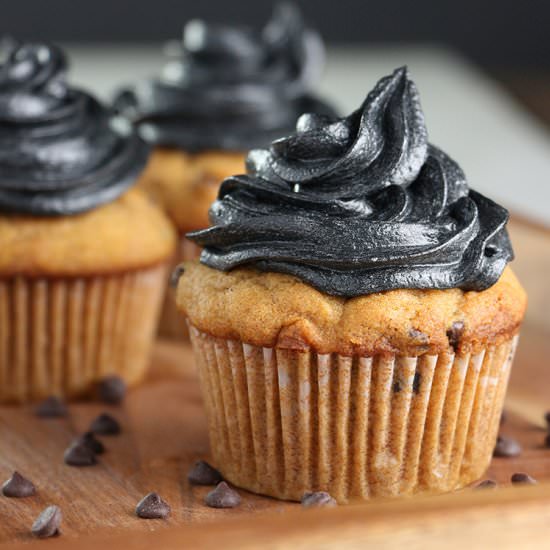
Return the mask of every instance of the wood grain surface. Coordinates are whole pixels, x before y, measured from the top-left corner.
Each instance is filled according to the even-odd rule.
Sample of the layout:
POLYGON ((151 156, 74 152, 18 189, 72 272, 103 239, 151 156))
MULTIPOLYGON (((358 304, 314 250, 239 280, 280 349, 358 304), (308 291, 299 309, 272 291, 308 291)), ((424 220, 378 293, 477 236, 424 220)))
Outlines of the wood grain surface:
POLYGON ((131 550, 145 548, 352 548, 401 548, 405 543, 411 548, 440 548, 444 539, 446 548, 483 547, 516 548, 549 547, 550 520, 550 450, 543 447, 545 432, 542 414, 550 407, 550 293, 545 273, 550 273, 550 235, 546 230, 515 222, 511 227, 517 255, 515 268, 530 293, 530 306, 513 371, 507 402, 509 417, 502 427, 502 433, 518 438, 525 451, 516 459, 495 459, 487 476, 498 481, 501 488, 494 490, 465 490, 452 495, 378 502, 329 510, 303 511, 300 506, 242 492, 243 504, 234 510, 213 510, 202 504, 208 488, 191 488, 185 477, 190 466, 197 458, 208 458, 208 443, 200 393, 189 348, 165 341, 156 343, 148 382, 130 392, 122 407, 108 407, 92 402, 71 404, 68 419, 38 419, 29 407, 0 407, 0 480, 7 478, 15 468, 37 485, 37 496, 25 499, 10 499, 0 496, 0 547, 25 548, 43 545, 56 549, 123 548, 131 550), (86 429, 93 417, 106 410, 119 419, 125 431, 119 436, 102 438, 107 448, 98 465, 84 469, 63 465, 63 452, 72 437, 86 429), (28 532, 34 519, 47 504, 60 504, 64 515, 62 536, 46 541, 34 541, 28 532), (149 491, 156 491, 173 506, 170 520, 139 520, 134 513, 135 504, 149 491), (512 472, 526 471, 543 483, 535 487, 508 487, 512 472))

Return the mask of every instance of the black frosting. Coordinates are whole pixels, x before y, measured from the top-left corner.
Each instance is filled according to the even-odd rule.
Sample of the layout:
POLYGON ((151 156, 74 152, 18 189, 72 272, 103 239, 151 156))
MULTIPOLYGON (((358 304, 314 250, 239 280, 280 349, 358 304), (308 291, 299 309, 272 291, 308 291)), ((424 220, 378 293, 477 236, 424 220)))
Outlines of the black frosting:
POLYGON ((0 61, 0 211, 11 213, 52 216, 74 214, 88 210, 115 199, 133 183, 147 160, 147 145, 137 136, 130 124, 83 91, 69 87, 65 78, 67 62, 63 52, 53 45, 34 43, 20 44, 7 39, 2 42, 3 61, 0 61))
POLYGON ((334 116, 332 108, 308 93, 319 77, 325 59, 323 46, 318 34, 305 28, 299 12, 292 5, 282 4, 277 6, 271 20, 262 31, 207 23, 197 20, 189 22, 185 27, 178 58, 166 66, 162 78, 148 81, 122 91, 115 100, 115 106, 137 122, 143 137, 153 143, 193 151, 216 149, 244 151, 253 147, 268 146, 271 141, 293 131, 297 117, 305 111, 334 116))
POLYGON ((213 227, 189 234, 189 238, 205 248, 200 260, 211 267, 226 270, 242 265, 294 275, 326 293, 348 297, 399 288, 440 289, 457 287, 467 290, 482 290, 495 283, 513 254, 505 226, 508 216, 506 210, 468 187, 462 170, 448 155, 429 143, 417 90, 404 67, 379 82, 360 108, 347 117, 333 121, 307 113, 298 120, 296 134, 274 142, 268 150, 252 150, 248 158, 248 175, 226 178, 209 213, 213 227))

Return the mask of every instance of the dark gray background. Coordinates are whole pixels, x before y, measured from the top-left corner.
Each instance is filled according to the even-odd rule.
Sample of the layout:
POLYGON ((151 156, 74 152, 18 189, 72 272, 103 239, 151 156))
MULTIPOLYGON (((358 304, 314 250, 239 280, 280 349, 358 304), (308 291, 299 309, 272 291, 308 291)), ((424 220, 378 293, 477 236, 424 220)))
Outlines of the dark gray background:
MULTIPOLYGON (((453 46, 483 65, 496 68, 550 68, 550 0, 307 0, 298 2, 310 23, 318 28, 329 43, 437 42, 453 46)), ((258 25, 265 21, 271 10, 271 2, 260 0, 124 0, 0 0, 1 12, 0 29, 23 39, 90 42, 97 41, 121 42, 160 41, 179 36, 183 22, 194 17, 258 25)))

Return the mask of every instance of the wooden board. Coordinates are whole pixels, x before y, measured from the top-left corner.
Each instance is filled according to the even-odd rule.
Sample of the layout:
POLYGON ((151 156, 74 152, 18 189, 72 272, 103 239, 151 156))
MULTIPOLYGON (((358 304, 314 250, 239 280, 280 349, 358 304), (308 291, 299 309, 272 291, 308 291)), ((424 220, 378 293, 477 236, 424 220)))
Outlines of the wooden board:
POLYGON ((545 433, 542 415, 550 406, 550 314, 549 293, 545 277, 550 268, 550 236, 546 231, 516 221, 511 227, 517 254, 516 269, 528 287, 531 303, 511 381, 506 407, 511 413, 501 432, 517 438, 525 449, 518 459, 495 459, 487 476, 506 486, 512 473, 522 470, 547 483, 533 488, 514 488, 491 491, 466 491, 442 497, 407 499, 345 507, 328 511, 302 511, 299 505, 243 493, 243 504, 236 510, 215 510, 204 506, 203 500, 208 488, 191 488, 185 478, 190 465, 198 458, 208 458, 208 444, 200 394, 189 347, 168 342, 157 342, 152 360, 152 367, 147 383, 131 391, 123 406, 110 408, 96 403, 71 404, 69 419, 36 419, 29 407, 0 407, 0 479, 7 478, 14 468, 31 478, 39 488, 37 497, 19 500, 0 497, 0 543, 12 547, 47 544, 52 548, 89 548, 215 548, 254 548, 261 543, 263 548, 357 548, 367 542, 390 548, 405 544, 426 548, 454 534, 448 543, 465 545, 467 538, 476 535, 481 543, 489 536, 502 538, 501 547, 517 542, 519 534, 538 529, 531 543, 546 543, 550 534, 550 450, 543 447, 545 433), (99 465, 89 468, 76 468, 63 465, 63 451, 73 437, 84 430, 98 413, 107 409, 118 417, 125 431, 119 437, 103 438, 108 450, 101 458, 99 465), (49 503, 60 504, 64 513, 63 536, 47 541, 32 541, 28 530, 37 514, 49 503), (140 497, 153 490, 158 492, 172 505, 172 516, 168 521, 136 519, 133 511, 140 497), (500 531, 497 536, 488 528, 500 522, 500 531), (502 525, 502 515, 512 518, 502 525))

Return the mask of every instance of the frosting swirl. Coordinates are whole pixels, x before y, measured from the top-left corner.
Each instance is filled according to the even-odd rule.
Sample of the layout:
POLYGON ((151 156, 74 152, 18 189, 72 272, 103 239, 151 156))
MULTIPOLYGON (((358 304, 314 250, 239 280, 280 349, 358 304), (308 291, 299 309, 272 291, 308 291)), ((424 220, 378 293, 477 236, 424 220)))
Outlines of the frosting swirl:
POLYGON ((62 50, 52 45, 33 43, 20 44, 6 39, 3 44, 4 60, 0 65, 0 211, 11 213, 52 216, 74 214, 88 210, 115 199, 129 187, 145 164, 147 156, 147 146, 132 129, 129 123, 106 108, 86 92, 69 87, 66 81, 67 62, 62 50))
POLYGON ((287 273, 298 277, 325 293, 349 297, 400 288, 439 289, 458 287, 467 290, 482 290, 495 283, 513 254, 505 226, 508 216, 506 210, 468 187, 463 171, 449 156, 429 143, 417 90, 405 67, 379 81, 360 108, 347 117, 332 121, 322 117, 306 114, 299 118, 295 135, 274 142, 268 150, 251 150, 247 161, 248 175, 230 177, 223 182, 217 200, 210 209, 212 228, 188 234, 189 238, 205 248, 201 256, 202 262, 221 271, 247 264, 261 270, 287 273))
POLYGON ((293 131, 296 119, 303 111, 334 115, 333 109, 308 92, 318 79, 324 64, 324 48, 319 36, 313 31, 306 29, 299 13, 291 4, 279 4, 272 18, 261 32, 251 29, 212 24, 197 20, 190 21, 184 28, 183 42, 178 51, 178 58, 166 66, 162 77, 124 90, 115 98, 115 106, 135 120, 144 138, 154 143, 194 151, 209 149, 247 150, 255 146, 266 146, 274 139, 293 131))

